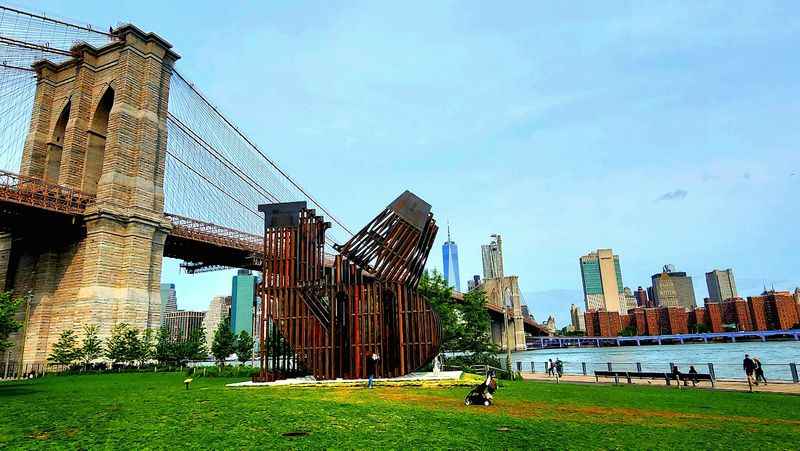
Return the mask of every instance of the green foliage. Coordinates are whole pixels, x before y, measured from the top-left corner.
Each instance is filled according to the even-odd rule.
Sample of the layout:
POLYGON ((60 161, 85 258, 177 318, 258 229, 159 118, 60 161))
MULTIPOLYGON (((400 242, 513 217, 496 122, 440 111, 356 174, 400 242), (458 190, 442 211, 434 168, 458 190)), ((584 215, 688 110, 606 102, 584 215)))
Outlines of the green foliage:
POLYGON ((253 338, 246 330, 242 330, 236 338, 235 345, 235 352, 237 355, 238 362, 244 363, 252 359, 253 355, 254 345, 255 343, 253 338))
POLYGON ((618 335, 621 336, 636 336, 637 334, 637 330, 635 325, 629 325, 620 331, 618 335))
POLYGON ((130 357, 132 353, 131 348, 139 344, 130 342, 133 337, 138 342, 138 332, 130 327, 127 323, 118 323, 111 329, 111 335, 107 341, 105 356, 115 364, 127 363, 131 361, 130 357))
POLYGON ((154 359, 156 343, 156 337, 153 329, 148 328, 143 331, 138 341, 136 351, 135 360, 138 361, 140 366, 145 364, 148 360, 154 359))
POLYGON ((196 329, 192 332, 187 340, 181 341, 176 354, 180 363, 184 363, 187 361, 192 361, 205 360, 208 355, 208 350, 206 344, 206 333, 204 328, 201 327, 196 329))
POLYGON ((0 352, 4 351, 13 345, 8 339, 9 335, 19 331, 23 324, 15 318, 23 302, 23 298, 13 298, 11 292, 0 292, 0 352))
POLYGON ((188 374, 194 377, 229 378, 250 378, 254 375, 258 374, 260 370, 255 367, 247 365, 227 365, 223 367, 217 366, 196 366, 189 369, 188 374))
POLYGON ((103 353, 102 341, 98 336, 98 325, 87 325, 84 326, 84 335, 81 348, 80 349, 80 358, 84 366, 101 357, 103 353))
POLYGON ((165 326, 162 326, 159 330, 156 338, 156 342, 153 356, 160 364, 165 365, 178 362, 175 353, 174 344, 170 337, 169 329, 165 326))
POLYGON ((474 290, 465 294, 463 302, 455 302, 452 298, 452 291, 440 273, 435 270, 431 273, 425 272, 420 280, 419 291, 428 301, 440 317, 443 332, 441 351, 475 354, 480 354, 496 352, 498 347, 491 343, 490 332, 490 317, 485 307, 486 303, 485 293, 481 290, 474 290))
POLYGON ((77 337, 74 331, 70 329, 62 331, 58 340, 53 346, 51 353, 48 357, 48 362, 52 365, 61 365, 70 366, 81 358, 81 353, 77 343, 77 337))
POLYGON ((235 338, 232 332, 229 319, 226 319, 220 322, 214 334, 211 349, 211 353, 220 364, 220 366, 224 366, 225 359, 236 351, 235 342, 235 338))
POLYGON ((435 270, 431 273, 425 271, 422 276, 419 283, 419 291, 431 305, 433 310, 436 311, 439 316, 442 329, 442 335, 441 352, 457 351, 458 345, 459 337, 463 335, 463 325, 457 311, 456 305, 453 301, 452 296, 452 290, 438 271, 435 270))
POLYGON ((162 364, 167 364, 184 365, 190 361, 206 360, 208 353, 205 338, 205 329, 201 327, 194 330, 189 337, 183 340, 172 340, 167 327, 162 327, 159 331, 155 347, 154 358, 162 364))
POLYGON ((499 348, 491 342, 490 331, 491 321, 488 313, 486 309, 486 298, 484 290, 474 290, 465 294, 463 303, 457 304, 456 309, 463 323, 461 330, 461 334, 458 338, 457 346, 459 351, 471 353, 478 355, 497 352, 499 348))
POLYGON ((501 368, 501 362, 496 353, 476 353, 474 354, 465 354, 451 357, 447 359, 447 365, 459 368, 464 368, 469 369, 479 365, 488 365, 497 368, 501 368))
POLYGON ((569 331, 567 327, 563 327, 559 332, 559 335, 564 336, 585 336, 585 331, 573 330, 569 331))
POLYGON ((698 323, 692 328, 694 333, 707 333, 711 332, 711 330, 709 326, 705 324, 702 323, 698 323))

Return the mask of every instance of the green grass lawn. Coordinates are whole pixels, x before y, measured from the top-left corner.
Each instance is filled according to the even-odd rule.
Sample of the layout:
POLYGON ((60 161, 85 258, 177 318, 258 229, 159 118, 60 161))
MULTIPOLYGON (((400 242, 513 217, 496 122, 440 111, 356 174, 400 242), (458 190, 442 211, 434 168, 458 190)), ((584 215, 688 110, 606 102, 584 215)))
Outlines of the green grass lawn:
POLYGON ((119 374, 111 375, 49 377, 35 381, 0 383, 0 448, 151 448, 190 449, 309 448, 497 448, 797 449, 800 444, 800 397, 762 393, 741 393, 640 386, 582 385, 530 382, 502 383, 494 407, 465 407, 462 402, 467 387, 438 388, 388 387, 369 390, 358 388, 284 388, 230 389, 223 386, 236 379, 196 378, 190 390, 185 390, 179 374, 119 374), (283 436, 294 431, 308 432, 306 436, 283 436))

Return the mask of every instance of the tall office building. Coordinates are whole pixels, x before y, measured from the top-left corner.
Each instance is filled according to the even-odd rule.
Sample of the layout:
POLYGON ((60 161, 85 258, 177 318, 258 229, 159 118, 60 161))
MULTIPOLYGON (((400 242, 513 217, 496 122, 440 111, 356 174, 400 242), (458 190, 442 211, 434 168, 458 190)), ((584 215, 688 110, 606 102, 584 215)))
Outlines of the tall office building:
POLYGON ((716 270, 706 273, 706 281, 708 290, 709 298, 714 301, 720 301, 738 297, 736 286, 732 269, 729 269, 723 270, 716 270))
POLYGON ((580 307, 575 304, 571 304, 570 311, 571 323, 574 331, 585 331, 585 319, 580 307))
POLYGON ((167 314, 177 312, 177 301, 175 285, 171 283, 162 283, 160 286, 161 301, 160 308, 161 325, 165 325, 165 319, 167 314))
POLYGON ((634 297, 636 298, 638 308, 639 307, 646 308, 651 307, 650 301, 648 297, 648 292, 639 286, 634 293, 634 297))
POLYGON ((199 329, 203 324, 205 316, 205 312, 199 311, 192 311, 178 310, 166 314, 163 319, 163 325, 169 330, 170 338, 173 340, 182 341, 188 339, 194 330, 199 329))
POLYGON ((473 290, 479 287, 481 284, 480 276, 478 275, 473 275, 472 279, 468 280, 468 292, 473 290))
POLYGON ((253 337, 253 323, 254 307, 256 299, 256 291, 257 277, 248 270, 239 270, 237 274, 232 279, 231 313, 231 330, 236 336, 242 331, 246 331, 253 337))
POLYGON ((501 277, 504 273, 503 268, 502 241, 500 235, 492 235, 493 239, 489 244, 481 245, 483 269, 483 279, 489 279, 501 277))
POLYGON ((598 310, 602 309, 611 312, 621 312, 622 302, 624 296, 619 259, 619 255, 614 255, 611 249, 599 249, 579 258, 579 262, 581 270, 586 310, 598 310))
POLYGON ((696 302, 693 285, 692 278, 682 271, 675 271, 673 265, 665 265, 662 272, 651 276, 652 286, 656 304, 660 307, 682 307, 688 309, 692 309, 696 308, 696 302))
POLYGON ((231 296, 215 296, 210 303, 209 308, 203 320, 203 327, 205 328, 207 344, 209 348, 213 342, 214 334, 221 321, 228 320, 230 314, 231 300, 231 296))
POLYGON ((621 312, 626 312, 627 314, 628 310, 636 308, 638 305, 637 300, 632 291, 629 287, 624 287, 623 294, 620 298, 620 306, 621 312))
POLYGON ((448 286, 453 287, 456 291, 461 292, 460 285, 460 279, 458 259, 458 249, 456 244, 451 239, 450 230, 448 224, 448 231, 447 240, 442 247, 443 261, 444 277, 448 286))

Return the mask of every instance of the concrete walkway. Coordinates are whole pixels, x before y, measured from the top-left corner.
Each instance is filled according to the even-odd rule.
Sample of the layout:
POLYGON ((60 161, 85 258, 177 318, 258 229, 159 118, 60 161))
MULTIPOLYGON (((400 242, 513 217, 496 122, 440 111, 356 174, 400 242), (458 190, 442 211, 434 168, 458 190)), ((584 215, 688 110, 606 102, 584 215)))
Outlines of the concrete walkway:
MULTIPOLYGON (((321 387, 332 386, 354 386, 359 385, 364 386, 368 383, 368 379, 351 379, 317 380, 310 376, 306 377, 287 379, 270 382, 254 382, 250 381, 237 383, 227 384, 227 387, 241 388, 256 387, 287 386, 317 386, 321 387)), ((437 373, 429 372, 417 372, 395 378, 378 378, 374 379, 376 385, 409 385, 420 384, 430 382, 441 382, 445 381, 454 382, 461 380, 462 371, 441 371, 437 373)))
MULTIPOLYGON (((800 384, 796 384, 788 382, 775 382, 765 385, 753 386, 753 392, 767 392, 800 395, 800 384)), ((675 389, 691 389, 695 388, 712 389, 710 382, 699 382, 696 387, 692 387, 690 382, 687 388, 682 385, 677 386, 674 380, 669 387, 664 381, 651 380, 653 381, 633 379, 631 384, 663 386, 675 389)), ((746 381, 731 380, 718 380, 715 381, 715 389, 719 390, 736 391, 748 391, 748 386, 746 381)), ((570 375, 565 375, 559 379, 559 383, 568 383, 593 384, 597 383, 594 376, 570 375)), ((521 373, 524 380, 548 381, 556 384, 556 379, 545 374, 536 372, 538 373, 521 373)), ((614 378, 599 378, 599 384, 614 384, 614 378)), ((620 381, 620 385, 628 385, 626 380, 623 377, 620 381)))

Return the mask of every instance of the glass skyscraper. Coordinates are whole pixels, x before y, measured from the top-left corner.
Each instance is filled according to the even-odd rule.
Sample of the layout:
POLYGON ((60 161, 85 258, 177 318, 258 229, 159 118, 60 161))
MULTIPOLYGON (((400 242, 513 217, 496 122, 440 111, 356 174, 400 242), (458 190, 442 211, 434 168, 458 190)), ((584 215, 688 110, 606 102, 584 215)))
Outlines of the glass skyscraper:
POLYGON ((584 293, 586 309, 591 310, 621 311, 624 294, 619 259, 619 255, 614 255, 612 249, 599 249, 579 258, 584 293))
POLYGON ((231 329, 235 335, 244 330, 253 336, 253 319, 257 278, 251 271, 245 270, 239 270, 236 276, 232 278, 231 329))
POLYGON ((456 244, 451 240, 449 226, 448 227, 448 238, 442 247, 443 261, 444 277, 449 287, 453 287, 456 291, 460 292, 460 280, 458 260, 458 249, 456 244))

